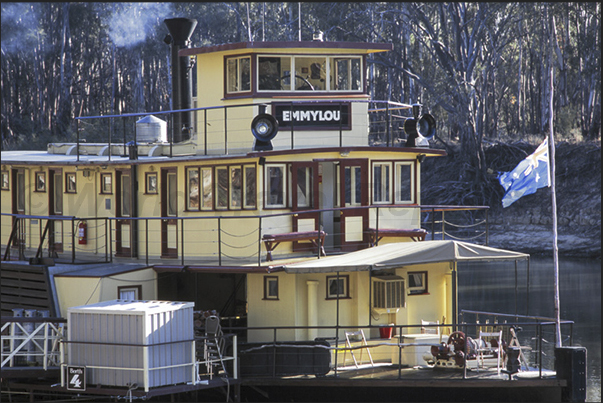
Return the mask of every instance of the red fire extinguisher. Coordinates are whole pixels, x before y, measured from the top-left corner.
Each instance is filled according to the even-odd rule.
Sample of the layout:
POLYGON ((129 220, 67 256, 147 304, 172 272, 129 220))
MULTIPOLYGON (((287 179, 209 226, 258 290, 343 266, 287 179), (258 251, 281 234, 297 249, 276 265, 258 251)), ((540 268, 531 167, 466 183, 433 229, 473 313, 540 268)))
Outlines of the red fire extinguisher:
POLYGON ((80 221, 78 225, 78 243, 83 245, 87 244, 87 225, 86 221, 80 221))

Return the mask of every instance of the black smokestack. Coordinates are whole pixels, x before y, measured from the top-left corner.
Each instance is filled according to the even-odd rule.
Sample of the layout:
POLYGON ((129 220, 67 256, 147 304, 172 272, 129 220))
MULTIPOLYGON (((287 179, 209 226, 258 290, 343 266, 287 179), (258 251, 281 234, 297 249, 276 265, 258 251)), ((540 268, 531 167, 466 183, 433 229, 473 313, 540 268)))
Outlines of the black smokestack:
MULTIPOLYGON (((164 20, 169 32, 166 43, 171 44, 172 76, 172 110, 189 109, 192 107, 192 67, 188 57, 179 57, 178 54, 181 49, 188 48, 190 44, 190 38, 197 24, 197 20, 185 18, 173 18, 164 20)), ((189 139, 192 131, 192 112, 182 113, 174 114, 172 129, 174 142, 180 142, 189 139)))

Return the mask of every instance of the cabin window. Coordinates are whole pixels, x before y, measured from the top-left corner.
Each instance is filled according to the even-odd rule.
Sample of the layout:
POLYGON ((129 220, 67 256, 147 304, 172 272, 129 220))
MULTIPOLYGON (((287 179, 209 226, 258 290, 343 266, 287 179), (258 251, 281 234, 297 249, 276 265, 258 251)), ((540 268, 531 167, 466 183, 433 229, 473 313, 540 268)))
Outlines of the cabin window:
POLYGON ((201 179, 202 199, 201 210, 211 210, 213 207, 213 173, 212 168, 208 167, 201 167, 201 179))
POLYGON ((286 169, 286 164, 267 164, 265 167, 266 185, 267 183, 266 192, 266 208, 281 208, 285 207, 286 195, 285 191, 286 189, 286 179, 285 175, 286 169))
POLYGON ((424 294, 427 293, 427 272, 408 272, 408 291, 410 295, 424 294))
POLYGON ((278 277, 274 276, 264 276, 264 300, 279 300, 278 287, 278 277))
POLYGON ((101 176, 101 186, 100 193, 103 194, 111 194, 112 192, 112 174, 110 173, 102 173, 101 176))
POLYGON ((373 307, 381 309, 397 309, 405 306, 404 289, 404 279, 399 276, 393 276, 377 276, 373 277, 373 307))
POLYGON ((148 194, 156 194, 158 193, 157 180, 157 173, 155 172, 148 172, 146 173, 145 174, 145 193, 148 194))
POLYGON ((1 174, 1 189, 4 190, 9 190, 9 172, 7 171, 2 171, 1 174))
MULTIPOLYGON (((177 216, 177 202, 178 192, 177 181, 177 177, 176 173, 172 172, 167 172, 167 187, 168 191, 167 210, 167 216, 177 216)), ((127 180, 129 184, 129 176, 127 180)))
POLYGON ((215 167, 215 177, 213 167, 190 167, 186 169, 187 193, 187 210, 191 211, 210 210, 214 209, 223 210, 252 209, 256 208, 256 165, 235 166, 221 166, 215 167), (214 207, 214 194, 216 195, 214 207))
POLYGON ((35 188, 35 192, 46 192, 46 176, 45 172, 36 172, 35 175, 36 179, 35 188))
POLYGON ((312 167, 297 167, 297 193, 297 208, 312 208, 313 195, 312 193, 313 189, 313 185, 312 181, 313 177, 312 171, 312 167))
POLYGON ((242 57, 234 57, 226 59, 227 93, 232 94, 232 93, 249 92, 251 89, 251 85, 250 80, 251 76, 250 72, 251 60, 251 56, 246 56, 242 57))
POLYGON ((362 170, 360 166, 345 166, 345 183, 344 187, 345 193, 345 207, 354 206, 360 206, 362 201, 361 197, 362 193, 362 170))
POLYGON ((199 168, 188 168, 187 171, 188 180, 187 181, 188 186, 187 209, 192 210, 199 210, 200 206, 200 191, 199 168))
POLYGON ((118 286, 118 298, 122 300, 127 300, 129 301, 134 300, 138 300, 142 299, 142 288, 139 284, 135 286, 118 286))
POLYGON ((228 171, 227 167, 216 167, 216 209, 228 209, 228 198, 229 182, 228 171))
POLYGON ((390 191, 391 187, 391 163, 373 163, 373 203, 391 203, 390 191))
POLYGON ((414 203, 414 187, 413 189, 414 164, 410 162, 400 162, 395 164, 395 174, 396 178, 395 183, 395 203, 399 204, 408 203, 414 203))
POLYGON ((74 173, 66 173, 65 176, 66 181, 65 186, 65 192, 68 193, 76 193, 76 174, 74 173))
POLYGON ((244 190, 244 208, 249 209, 256 209, 256 170, 255 166, 244 166, 244 177, 243 175, 244 182, 243 186, 244 190))
POLYGON ((327 276, 327 282, 326 299, 349 298, 349 275, 341 275, 339 276, 327 276))
POLYGON ((122 173, 121 180, 121 216, 125 217, 129 217, 131 214, 130 208, 131 204, 131 189, 130 176, 122 173))

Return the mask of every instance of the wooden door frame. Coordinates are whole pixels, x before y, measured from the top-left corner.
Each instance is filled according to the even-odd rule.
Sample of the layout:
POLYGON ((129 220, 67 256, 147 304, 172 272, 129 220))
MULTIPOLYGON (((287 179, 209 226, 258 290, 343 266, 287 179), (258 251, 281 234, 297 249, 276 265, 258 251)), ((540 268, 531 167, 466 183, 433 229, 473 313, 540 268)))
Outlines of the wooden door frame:
MULTIPOLYGON (((356 210, 342 210, 340 216, 341 248, 344 251, 351 251, 365 248, 368 244, 368 237, 366 230, 369 225, 369 221, 368 208, 356 210), (362 241, 345 241, 345 218, 357 216, 362 218, 362 241)), ((339 159, 340 170, 339 175, 340 197, 340 207, 345 207, 345 167, 361 166, 361 195, 360 206, 369 206, 369 194, 370 190, 369 181, 369 159, 339 159)))

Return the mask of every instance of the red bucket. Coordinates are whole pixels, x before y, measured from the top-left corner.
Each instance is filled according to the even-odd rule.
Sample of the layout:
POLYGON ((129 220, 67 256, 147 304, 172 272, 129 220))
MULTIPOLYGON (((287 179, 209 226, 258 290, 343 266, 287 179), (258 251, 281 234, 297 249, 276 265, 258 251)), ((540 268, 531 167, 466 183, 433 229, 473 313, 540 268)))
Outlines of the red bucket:
POLYGON ((387 339, 391 339, 393 330, 393 327, 387 326, 381 326, 379 329, 381 339, 382 338, 387 339))

